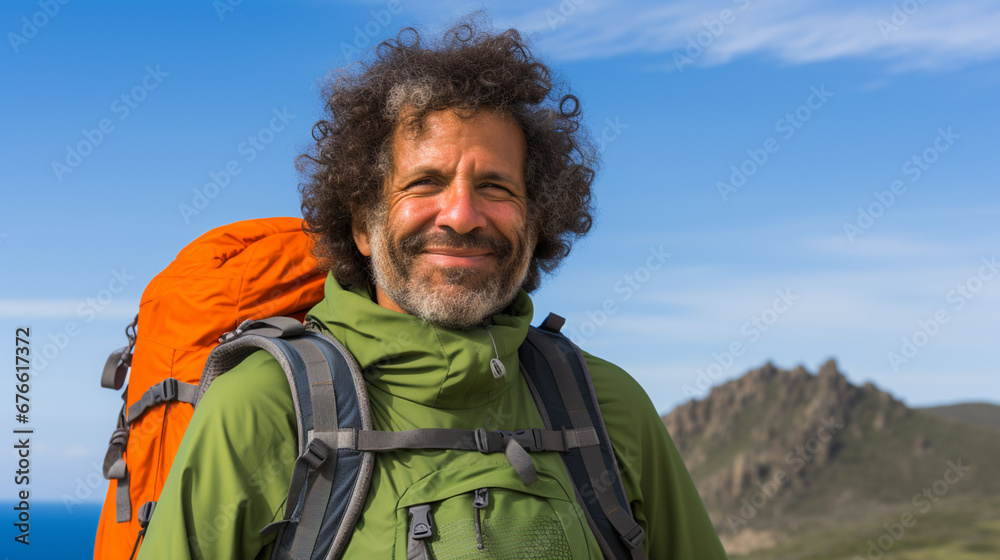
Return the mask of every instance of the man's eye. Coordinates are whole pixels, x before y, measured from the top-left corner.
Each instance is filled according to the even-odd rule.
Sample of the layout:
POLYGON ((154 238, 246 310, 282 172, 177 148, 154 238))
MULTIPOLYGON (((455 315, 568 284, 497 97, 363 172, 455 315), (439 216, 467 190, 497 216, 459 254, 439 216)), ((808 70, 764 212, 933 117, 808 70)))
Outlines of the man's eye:
POLYGON ((420 189, 422 190, 435 187, 437 186, 437 182, 430 178, 425 178, 413 182, 408 185, 408 190, 420 189))
POLYGON ((482 188, 495 192, 505 194, 512 194, 510 190, 503 186, 493 183, 487 183, 483 185, 482 184, 482 188))

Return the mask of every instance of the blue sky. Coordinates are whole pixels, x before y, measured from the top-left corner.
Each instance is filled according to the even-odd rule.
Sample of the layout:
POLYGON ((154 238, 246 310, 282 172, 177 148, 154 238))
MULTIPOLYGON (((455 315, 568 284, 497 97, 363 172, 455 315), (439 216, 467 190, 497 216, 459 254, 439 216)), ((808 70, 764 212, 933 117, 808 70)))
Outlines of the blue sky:
POLYGON ((1000 125, 1000 2, 774 2, 753 0, 657 3, 566 0, 559 2, 257 2, 49 3, 4 2, 0 15, 7 44, 0 48, 4 81, 2 157, 4 210, 0 226, 0 322, 10 336, 18 326, 30 326, 37 360, 31 390, 37 498, 72 503, 102 498, 107 483, 95 477, 121 400, 97 383, 105 356, 124 343, 123 328, 135 313, 143 287, 186 243, 213 227, 248 218, 299 214, 294 157, 306 149, 321 108, 317 87, 330 72, 407 24, 434 31, 472 9, 485 7, 497 28, 518 27, 579 97, 605 161, 594 190, 599 211, 596 228, 535 296, 537 320, 550 310, 568 317, 567 328, 586 349, 622 365, 637 378, 663 412, 769 360, 783 368, 803 365, 812 372, 831 357, 854 384, 870 381, 913 406, 976 400, 1000 402, 998 303, 1000 299, 1000 125), (239 169, 217 193, 204 187, 234 161, 239 169))

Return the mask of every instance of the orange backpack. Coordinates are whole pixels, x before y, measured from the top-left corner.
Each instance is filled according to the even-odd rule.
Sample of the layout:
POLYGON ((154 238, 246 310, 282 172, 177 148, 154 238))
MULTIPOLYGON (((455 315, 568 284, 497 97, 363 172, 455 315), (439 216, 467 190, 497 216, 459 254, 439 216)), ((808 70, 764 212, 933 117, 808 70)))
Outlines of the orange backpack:
POLYGON ((123 405, 104 462, 104 475, 110 482, 97 530, 94 558, 98 560, 126 560, 137 551, 139 535, 150 514, 143 505, 157 500, 193 411, 191 404, 208 355, 223 334, 232 331, 245 320, 285 315, 302 319, 307 311, 322 299, 325 273, 318 270, 310 250, 313 241, 303 232, 301 218, 271 218, 243 221, 211 230, 185 247, 173 262, 150 282, 143 293, 137 318, 128 331, 130 345, 111 354, 102 376, 102 386, 119 390, 129 375, 123 405))

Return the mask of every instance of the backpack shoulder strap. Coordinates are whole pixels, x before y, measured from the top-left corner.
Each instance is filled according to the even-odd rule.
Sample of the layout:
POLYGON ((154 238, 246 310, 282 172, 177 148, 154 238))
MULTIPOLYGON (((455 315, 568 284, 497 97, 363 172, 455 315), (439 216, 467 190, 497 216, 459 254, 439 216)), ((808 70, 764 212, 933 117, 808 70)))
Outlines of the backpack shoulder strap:
POLYGON ((519 348, 519 359, 527 381, 547 429, 578 429, 595 428, 601 444, 569 450, 562 455, 577 492, 577 499, 606 558, 639 560, 647 558, 644 548, 645 533, 633 517, 585 361, 578 348, 566 337, 557 331, 565 320, 551 313, 539 329, 530 326, 525 343, 519 348))
POLYGON ((338 429, 372 430, 371 413, 364 381, 356 361, 341 343, 327 334, 307 330, 299 321, 285 316, 246 322, 235 331, 224 336, 220 345, 213 350, 207 361, 196 399, 196 404, 215 378, 234 367, 259 348, 268 351, 280 364, 289 383, 298 425, 299 456, 294 465, 283 519, 264 528, 262 534, 278 531, 273 557, 318 560, 337 557, 342 553, 359 517, 368 493, 374 462, 374 452, 338 446, 338 429))

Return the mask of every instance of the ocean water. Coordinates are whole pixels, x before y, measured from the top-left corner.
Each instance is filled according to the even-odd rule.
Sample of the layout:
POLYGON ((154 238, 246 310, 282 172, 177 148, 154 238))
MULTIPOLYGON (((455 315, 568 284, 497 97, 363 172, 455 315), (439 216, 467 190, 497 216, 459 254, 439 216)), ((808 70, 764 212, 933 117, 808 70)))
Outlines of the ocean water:
POLYGON ((7 560, 79 560, 92 559, 94 542, 101 506, 100 504, 74 505, 71 510, 61 502, 30 503, 29 533, 27 539, 30 544, 24 545, 14 539, 21 533, 14 524, 18 522, 18 513, 14 508, 15 504, 11 502, 0 502, 0 526, 3 530, 0 534, 0 559, 7 560))

